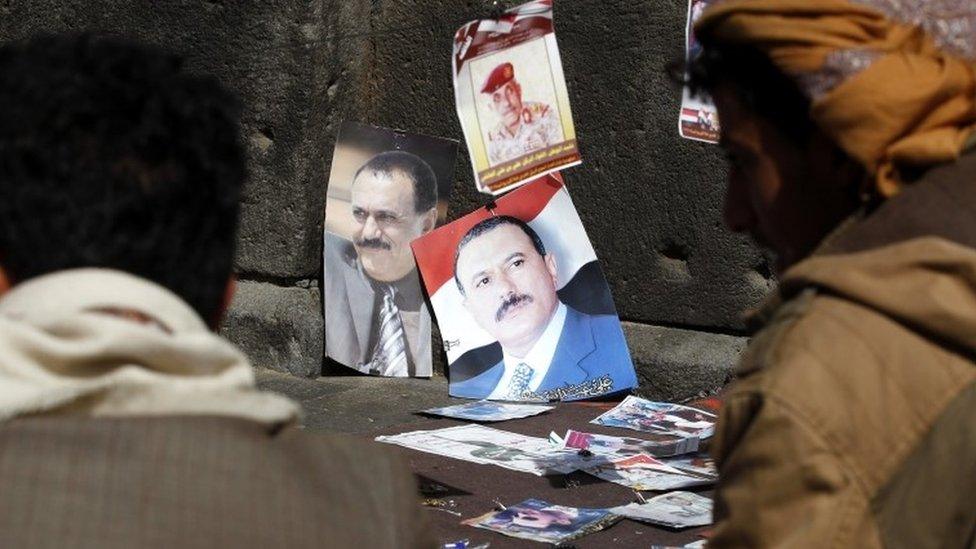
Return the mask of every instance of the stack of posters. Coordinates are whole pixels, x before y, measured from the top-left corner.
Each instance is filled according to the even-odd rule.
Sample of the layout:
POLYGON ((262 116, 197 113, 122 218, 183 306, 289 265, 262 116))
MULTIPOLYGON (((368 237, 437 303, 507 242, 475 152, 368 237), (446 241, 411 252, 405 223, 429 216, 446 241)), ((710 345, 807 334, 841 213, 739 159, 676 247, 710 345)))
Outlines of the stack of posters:
POLYGON ((413 241, 413 250, 438 321, 449 365, 450 394, 457 397, 514 401, 578 400, 629 390, 637 385, 637 378, 606 280, 573 202, 559 177, 548 175, 502 197, 490 208, 482 208, 413 241))
POLYGON ((430 231, 445 218, 453 180, 457 141, 407 133, 346 122, 341 126, 333 157, 326 203, 323 255, 323 292, 325 324, 325 354, 341 364, 368 374, 396 377, 429 377, 432 373, 431 322, 410 245, 411 240, 430 231))
POLYGON ((546 439, 526 436, 479 425, 471 424, 436 430, 416 431, 389 436, 378 436, 376 441, 398 445, 420 451, 476 463, 496 465, 511 470, 533 474, 539 476, 568 473, 600 460, 580 455, 574 451, 556 448, 546 439))
POLYGON ((687 470, 679 469, 673 462, 658 460, 646 454, 640 454, 636 456, 612 459, 606 462, 596 463, 582 469, 586 473, 611 482, 639 491, 655 491, 670 490, 687 487, 708 485, 715 482, 715 478, 687 470))
POLYGON ((630 519, 673 528, 684 528, 708 525, 712 523, 712 500, 694 493, 677 491, 665 494, 652 498, 641 504, 634 503, 609 509, 609 511, 630 519))
POLYGON ((475 20, 465 25, 455 33, 452 61, 457 111, 471 157, 475 180, 479 191, 499 195, 536 177, 578 164, 580 160, 566 85, 553 27, 552 0, 536 0, 508 10, 498 19, 475 20))
POLYGON ((677 404, 654 402, 629 395, 625 400, 612 409, 591 421, 591 423, 607 426, 624 428, 644 432, 704 440, 714 433, 715 414, 698 409, 677 404))
POLYGON ((534 416, 553 409, 554 407, 531 404, 506 403, 486 401, 479 401, 458 405, 424 410, 423 413, 428 414, 473 421, 492 422, 511 420, 534 416))
POLYGON ((640 454, 647 454, 657 457, 668 457, 692 453, 697 451, 699 447, 699 439, 695 437, 687 437, 662 433, 649 433, 646 440, 628 437, 620 437, 569 430, 563 440, 565 447, 572 448, 579 450, 585 449, 597 454, 611 455, 617 457, 625 457, 640 454))
POLYGON ((560 544, 603 529, 619 520, 620 516, 605 509, 592 509, 568 507, 555 505, 536 499, 529 499, 500 511, 493 511, 478 517, 463 521, 464 524, 497 532, 508 536, 555 544, 560 544))

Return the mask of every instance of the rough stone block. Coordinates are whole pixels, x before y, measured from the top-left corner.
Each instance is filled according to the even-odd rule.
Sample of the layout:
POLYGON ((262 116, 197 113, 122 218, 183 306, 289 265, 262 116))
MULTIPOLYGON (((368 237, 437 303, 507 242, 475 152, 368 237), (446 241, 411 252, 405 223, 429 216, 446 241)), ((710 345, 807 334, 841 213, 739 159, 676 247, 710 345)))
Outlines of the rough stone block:
POLYGON ((330 148, 328 86, 338 68, 331 58, 325 38, 331 18, 336 17, 331 1, 295 0, 233 2, 206 0, 172 2, 134 2, 123 0, 10 0, 0 3, 0 40, 23 38, 40 32, 89 31, 122 35, 168 48, 184 55, 191 70, 216 76, 243 99, 244 138, 249 147, 251 177, 243 194, 238 267, 243 273, 293 279, 313 277, 319 270, 320 237, 326 172, 323 157, 330 148))
POLYGON ((746 337, 741 337, 625 322, 623 326, 640 382, 639 395, 653 400, 673 402, 680 402, 692 398, 717 393, 731 378, 733 369, 748 341, 746 337))
MULTIPOLYGON (((649 2, 610 0, 602 2, 556 2, 555 24, 584 164, 564 171, 567 185, 607 275, 621 317, 638 323, 696 326, 721 330, 742 330, 739 312, 756 305, 774 284, 767 261, 745 237, 733 235, 722 226, 721 213, 726 168, 718 147, 680 138, 677 131, 681 88, 668 77, 667 65, 682 56, 687 1, 649 2)), ((377 36, 367 54, 371 77, 363 95, 351 99, 356 113, 368 122, 432 134, 460 137, 449 67, 450 40, 466 13, 472 18, 487 12, 461 0, 407 0, 375 4, 363 23, 373 29, 404 28, 387 36, 377 36)), ((456 218, 485 203, 488 198, 475 192, 466 149, 461 148, 457 170, 458 181, 448 215, 456 218)), ((510 0, 500 3, 507 7, 521 2, 510 0)))
POLYGON ((322 367, 324 324, 322 318, 319 288, 281 287, 272 284, 255 282, 240 282, 234 300, 221 329, 222 334, 243 349, 255 366, 266 368, 304 377, 315 377, 321 375, 322 367))

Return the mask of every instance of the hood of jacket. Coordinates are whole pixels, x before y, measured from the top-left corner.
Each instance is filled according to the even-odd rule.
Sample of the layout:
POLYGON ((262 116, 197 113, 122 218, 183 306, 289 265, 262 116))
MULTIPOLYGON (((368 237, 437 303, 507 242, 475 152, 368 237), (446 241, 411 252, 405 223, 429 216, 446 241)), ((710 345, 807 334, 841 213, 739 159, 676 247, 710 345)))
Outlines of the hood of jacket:
POLYGON ((0 298, 0 420, 31 414, 77 414, 95 416, 158 415, 205 415, 234 416, 278 427, 297 420, 300 408, 289 399, 255 389, 253 370, 246 357, 231 344, 210 331, 194 310, 173 293, 155 283, 121 272, 102 269, 77 269, 40 276, 18 284, 0 298))
POLYGON ((976 357, 976 152, 971 151, 958 160, 928 171, 899 195, 886 201, 869 213, 859 213, 844 223, 825 239, 813 255, 785 272, 781 280, 778 294, 768 306, 774 306, 808 288, 841 297, 873 309, 921 334, 947 344, 970 357, 976 357))

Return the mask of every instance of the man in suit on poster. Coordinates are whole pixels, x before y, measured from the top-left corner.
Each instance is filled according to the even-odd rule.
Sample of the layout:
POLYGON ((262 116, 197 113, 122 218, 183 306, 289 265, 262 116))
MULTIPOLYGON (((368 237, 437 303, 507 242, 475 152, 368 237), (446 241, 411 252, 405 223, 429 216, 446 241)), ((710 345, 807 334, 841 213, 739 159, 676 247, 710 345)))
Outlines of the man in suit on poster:
POLYGON ((355 225, 351 241, 326 231, 324 249, 324 282, 326 314, 326 354, 337 361, 366 373, 388 376, 430 376, 432 372, 431 341, 431 319, 421 290, 419 278, 409 242, 433 229, 437 219, 437 191, 436 176, 428 164, 416 155, 402 151, 387 151, 373 157, 356 171, 351 190, 351 206, 355 225))
POLYGON ((454 263, 454 276, 466 309, 480 326, 499 342, 503 355, 502 360, 480 373, 462 381, 451 382, 451 394, 455 396, 507 400, 573 400, 622 391, 636 386, 637 381, 618 319, 615 315, 592 315, 580 312, 562 303, 556 293, 556 257, 547 250, 536 232, 522 220, 508 216, 493 216, 472 227, 458 243, 454 263))

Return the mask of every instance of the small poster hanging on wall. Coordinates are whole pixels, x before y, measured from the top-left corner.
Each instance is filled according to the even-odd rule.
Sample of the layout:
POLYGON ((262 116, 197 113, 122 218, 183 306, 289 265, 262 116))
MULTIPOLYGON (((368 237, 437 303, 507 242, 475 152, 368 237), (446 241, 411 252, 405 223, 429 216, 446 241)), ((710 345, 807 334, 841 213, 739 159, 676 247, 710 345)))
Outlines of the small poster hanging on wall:
MULTIPOLYGON (((679 132, 681 137, 713 143, 719 142, 720 128, 716 109, 710 98, 703 91, 693 96, 688 87, 684 85, 682 93, 682 100, 679 121, 679 132)), ((690 0, 686 28, 686 60, 690 61, 699 55, 702 48, 694 34, 694 25, 706 8, 716 0, 690 0)))
POLYGON ((495 195, 509 191, 534 178, 581 163, 565 80, 553 26, 552 0, 537 0, 508 10, 499 18, 472 21, 458 30, 455 36, 452 62, 457 110, 467 143, 478 191, 495 195))

